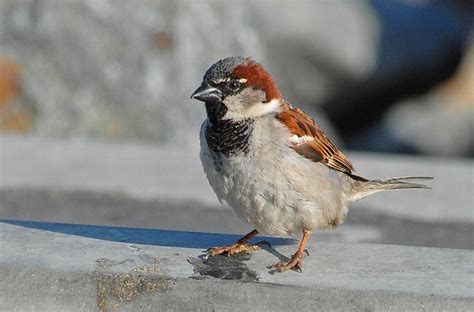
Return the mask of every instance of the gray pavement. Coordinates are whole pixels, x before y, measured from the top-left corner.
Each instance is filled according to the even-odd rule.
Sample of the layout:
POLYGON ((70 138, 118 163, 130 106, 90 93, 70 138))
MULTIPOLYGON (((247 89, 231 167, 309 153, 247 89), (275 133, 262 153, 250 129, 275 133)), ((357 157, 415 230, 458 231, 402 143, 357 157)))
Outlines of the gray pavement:
POLYGON ((418 310, 436 311, 447 310, 468 311, 474 303, 474 289, 472 285, 474 266, 474 251, 463 250, 360 244, 322 243, 311 241, 308 247, 311 256, 305 258, 303 273, 293 272, 275 274, 267 266, 284 259, 294 251, 296 245, 289 240, 271 238, 272 246, 249 256, 219 257, 206 260, 200 258, 201 250, 211 246, 227 244, 235 240, 236 236, 214 234, 40 223, 1 221, 0 226, 0 239, 2 252, 0 258, 0 310, 17 311, 98 311, 235 310, 259 310, 263 311, 286 310, 373 310, 395 311, 418 310))

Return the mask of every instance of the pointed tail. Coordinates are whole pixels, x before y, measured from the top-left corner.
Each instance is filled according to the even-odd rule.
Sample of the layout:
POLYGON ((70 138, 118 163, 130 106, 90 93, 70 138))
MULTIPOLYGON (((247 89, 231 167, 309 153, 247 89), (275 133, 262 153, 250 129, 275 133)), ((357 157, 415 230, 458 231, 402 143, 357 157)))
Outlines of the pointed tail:
POLYGON ((382 180, 368 180, 364 178, 353 175, 351 176, 354 180, 352 195, 350 196, 349 201, 356 201, 367 196, 383 191, 387 190, 400 189, 431 189, 431 187, 420 183, 415 182, 419 182, 433 179, 433 177, 398 177, 382 180))

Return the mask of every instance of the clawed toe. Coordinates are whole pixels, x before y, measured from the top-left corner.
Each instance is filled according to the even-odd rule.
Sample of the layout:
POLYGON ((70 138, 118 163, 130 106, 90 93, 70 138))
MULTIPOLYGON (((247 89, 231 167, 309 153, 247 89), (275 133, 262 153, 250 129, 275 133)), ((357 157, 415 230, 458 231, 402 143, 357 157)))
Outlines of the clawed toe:
POLYGON ((207 249, 206 251, 206 255, 207 257, 211 257, 223 254, 228 254, 231 249, 234 245, 226 247, 212 247, 207 249))
POLYGON ((295 254, 292 257, 288 262, 280 262, 273 265, 268 268, 275 268, 277 272, 283 272, 291 270, 294 270, 299 272, 302 273, 302 260, 304 256, 309 256, 309 253, 306 249, 302 251, 299 251, 295 254))
POLYGON ((286 262, 280 262, 275 264, 270 268, 275 268, 277 272, 283 272, 291 270, 295 270, 301 273, 302 273, 302 261, 299 257, 298 259, 291 259, 290 261, 286 262))
POLYGON ((250 253, 255 251, 261 249, 260 243, 255 245, 250 245, 246 243, 237 243, 230 246, 224 247, 216 247, 210 248, 206 251, 207 257, 211 257, 223 254, 230 256, 234 254, 245 253, 250 253))
POLYGON ((271 245, 265 241, 260 242, 255 245, 248 245, 248 241, 258 234, 258 230, 253 230, 240 239, 234 244, 230 246, 224 247, 214 247, 208 248, 205 252, 205 258, 211 257, 223 254, 230 256, 234 254, 243 253, 250 253, 257 250, 261 249, 261 244, 265 244, 269 246, 271 245))

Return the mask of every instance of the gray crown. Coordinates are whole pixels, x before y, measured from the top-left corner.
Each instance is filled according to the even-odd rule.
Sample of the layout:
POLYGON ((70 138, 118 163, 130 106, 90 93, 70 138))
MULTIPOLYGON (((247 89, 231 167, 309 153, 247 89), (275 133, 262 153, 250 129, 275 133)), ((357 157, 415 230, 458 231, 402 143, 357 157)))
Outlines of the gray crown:
POLYGON ((204 81, 214 81, 226 78, 230 76, 235 68, 246 61, 250 59, 245 57, 238 56, 228 57, 229 58, 222 59, 212 65, 207 71, 204 76, 204 81))

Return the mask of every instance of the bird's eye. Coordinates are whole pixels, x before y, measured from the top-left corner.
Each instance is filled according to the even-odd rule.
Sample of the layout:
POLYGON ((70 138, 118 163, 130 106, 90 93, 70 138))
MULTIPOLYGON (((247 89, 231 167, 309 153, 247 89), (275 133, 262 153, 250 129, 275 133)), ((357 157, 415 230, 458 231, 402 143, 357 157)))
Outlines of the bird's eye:
POLYGON ((229 90, 233 91, 237 91, 240 88, 241 84, 238 80, 229 80, 231 81, 227 82, 226 86, 229 90))

